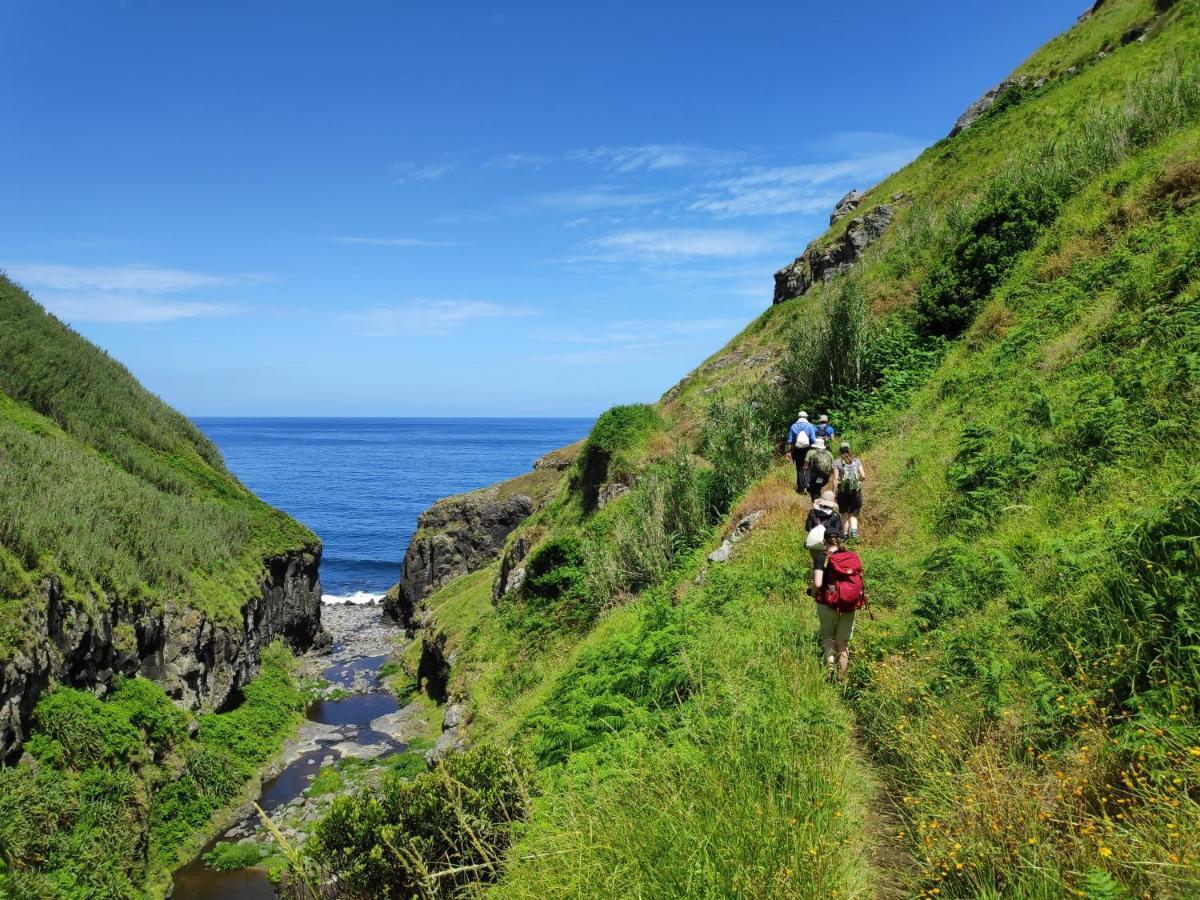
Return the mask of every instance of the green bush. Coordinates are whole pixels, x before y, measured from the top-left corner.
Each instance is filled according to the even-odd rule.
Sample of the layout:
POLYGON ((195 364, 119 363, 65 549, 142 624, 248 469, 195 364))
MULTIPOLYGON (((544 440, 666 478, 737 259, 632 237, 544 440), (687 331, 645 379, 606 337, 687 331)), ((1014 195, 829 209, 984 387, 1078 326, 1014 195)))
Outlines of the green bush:
POLYGON ((438 768, 408 780, 392 774, 386 777, 378 794, 366 792, 336 799, 327 815, 315 826, 304 852, 326 875, 336 877, 340 895, 350 898, 409 898, 415 896, 448 896, 464 885, 495 879, 515 824, 526 818, 529 801, 525 763, 511 751, 482 745, 444 759, 438 768))
POLYGON ((581 492, 584 510, 590 512, 596 508, 599 488, 607 481, 629 478, 633 473, 633 454, 661 423, 657 412, 648 404, 631 404, 611 408, 602 414, 594 425, 574 466, 571 477, 572 489, 581 492))
POLYGON ((1063 199, 1039 183, 999 181, 991 188, 977 210, 966 232, 927 276, 919 291, 917 309, 922 331, 929 335, 956 336, 970 324, 978 308, 1013 265, 1018 255, 1032 246, 1042 231, 1056 216, 1063 199))
POLYGON ((958 496, 952 496, 942 518, 947 527, 970 531, 994 522, 1008 505, 1022 495, 1029 485, 1040 463, 1041 447, 1034 437, 1015 431, 1001 438, 987 426, 969 425, 963 431, 956 454, 947 471, 948 484, 958 496))
POLYGON ((709 406, 700 439, 700 452, 714 466, 707 482, 709 516, 712 521, 720 520, 745 490, 767 470, 775 456, 772 435, 778 428, 779 419, 771 417, 772 408, 759 397, 759 402, 735 402, 716 400, 709 406))
POLYGON ((28 744, 29 751, 44 763, 63 766, 78 771, 99 764, 116 764, 132 761, 139 753, 143 744, 141 732, 130 721, 126 711, 103 702, 89 692, 60 687, 42 696, 35 708, 34 719, 36 731, 28 744))
POLYGON ((680 655, 683 639, 679 610, 667 601, 650 603, 640 612, 637 628, 631 634, 619 636, 581 655, 569 671, 559 678, 551 695, 527 721, 523 728, 533 736, 533 750, 541 766, 564 762, 569 755, 633 726, 654 724, 657 712, 677 704, 688 692, 688 677, 680 655))
POLYGON ((204 854, 203 859, 208 866, 219 871, 232 871, 258 865, 271 853, 264 845, 252 843, 247 844, 226 842, 222 842, 215 845, 212 850, 204 854))

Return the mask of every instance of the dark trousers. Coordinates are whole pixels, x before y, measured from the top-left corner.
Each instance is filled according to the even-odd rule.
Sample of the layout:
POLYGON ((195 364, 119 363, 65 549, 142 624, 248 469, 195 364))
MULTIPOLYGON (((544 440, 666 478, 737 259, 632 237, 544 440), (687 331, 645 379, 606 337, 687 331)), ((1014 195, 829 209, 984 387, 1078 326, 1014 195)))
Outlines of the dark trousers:
POLYGON ((796 469, 796 488, 797 492, 802 493, 806 491, 808 484, 808 472, 804 467, 804 459, 802 455, 793 453, 793 459, 796 469))
POLYGON ((829 478, 814 471, 810 470, 808 474, 808 492, 810 496, 814 501, 820 497, 822 493, 828 486, 829 478))

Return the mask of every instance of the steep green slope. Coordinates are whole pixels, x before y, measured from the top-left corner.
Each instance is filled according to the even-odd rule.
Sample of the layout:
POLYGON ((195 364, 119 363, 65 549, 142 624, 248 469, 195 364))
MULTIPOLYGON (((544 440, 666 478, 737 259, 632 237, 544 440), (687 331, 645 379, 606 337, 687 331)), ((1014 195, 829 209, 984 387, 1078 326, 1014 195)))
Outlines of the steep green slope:
MULTIPOLYGON (((575 468, 567 495, 529 520, 511 539, 505 564, 523 566, 525 582, 493 602, 486 570, 450 584, 427 601, 442 646, 453 648, 449 696, 464 708, 472 741, 516 743, 529 754, 526 803, 487 823, 488 841, 448 813, 450 841, 423 854, 387 801, 346 800, 309 853, 334 872, 371 847, 346 838, 346 823, 370 820, 416 854, 374 871, 357 896, 444 892, 446 872, 482 878, 502 897, 701 896, 1191 897, 1200 892, 1200 599, 1197 595, 1200 295, 1200 4, 1110 0, 1021 65, 1030 82, 869 192, 859 212, 892 203, 893 222, 851 270, 771 309, 652 408, 616 409, 600 419, 575 468), (868 464, 867 506, 860 543, 877 618, 860 621, 849 683, 831 686, 818 670, 801 526, 807 506, 792 495, 777 443, 798 406, 830 412, 868 464), (749 529, 726 563, 707 565, 704 555, 744 520, 749 529)), ((454 810, 454 785, 433 780, 424 789, 454 810)), ((827 246, 850 225, 840 221, 818 243, 827 246)))
POLYGON ((238 623, 246 597, 255 591, 266 558, 318 543, 309 530, 258 500, 229 474, 214 446, 190 422, 143 389, 122 366, 43 311, 21 288, 0 277, 0 551, 0 594, 5 600, 0 629, 0 660, 32 633, 22 618, 23 602, 36 594, 40 580, 52 574, 62 579, 68 599, 81 604, 90 595, 113 595, 125 602, 183 600, 217 620, 238 623))
POLYGON ((122 898, 165 893, 171 869, 196 849, 215 816, 241 796, 299 718, 308 698, 292 680, 289 648, 307 648, 319 631, 318 539, 300 524, 258 500, 227 471, 216 449, 190 422, 143 389, 124 368, 45 312, 22 289, 0 277, 0 896, 122 898), (233 697, 241 701, 233 711, 215 712, 233 697))

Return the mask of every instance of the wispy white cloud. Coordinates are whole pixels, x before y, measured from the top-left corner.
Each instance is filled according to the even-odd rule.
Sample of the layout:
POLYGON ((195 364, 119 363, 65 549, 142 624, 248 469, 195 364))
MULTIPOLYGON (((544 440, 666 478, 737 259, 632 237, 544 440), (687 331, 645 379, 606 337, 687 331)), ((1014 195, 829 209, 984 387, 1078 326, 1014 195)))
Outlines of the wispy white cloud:
POLYGON ((144 264, 134 264, 114 266, 86 266, 17 262, 3 264, 9 276, 25 285, 68 291, 81 291, 90 290, 141 293, 169 293, 250 283, 257 283, 270 279, 262 275, 225 276, 187 270, 157 267, 144 264))
POLYGON ((581 161, 599 163, 616 172, 627 173, 646 171, 650 172, 670 169, 693 168, 712 169, 736 164, 744 158, 742 153, 734 151, 722 150, 698 145, 678 144, 645 144, 632 146, 606 146, 577 150, 568 154, 568 158, 581 161))
POLYGON ((539 169, 555 161, 553 157, 539 154, 513 152, 494 157, 484 162, 483 167, 504 169, 527 168, 539 169))
MULTIPOLYGON (((903 143, 897 138, 894 146, 860 155, 853 155, 830 161, 754 169, 742 175, 713 182, 688 207, 690 211, 711 214, 719 218, 756 215, 812 214, 829 210, 841 194, 851 186, 865 189, 910 161, 923 149, 915 143, 903 143)), ((873 136, 873 143, 879 143, 879 136, 873 136)))
POLYGON ((389 247, 441 247, 456 246, 458 242, 407 237, 391 238, 356 236, 340 236, 327 239, 331 243, 350 245, 389 247))
POLYGON ((358 313, 351 314, 346 317, 361 333, 371 336, 435 335, 447 333, 472 321, 529 316, 535 311, 527 307, 509 306, 486 301, 450 299, 416 299, 398 304, 383 305, 358 313))
POLYGON ((237 315, 245 311, 245 307, 235 304, 185 300, 175 297, 104 292, 82 293, 63 293, 52 291, 40 294, 38 298, 48 310, 65 321, 134 324, 150 324, 189 319, 237 315))
POLYGON ((779 248, 779 241, 774 235, 735 229, 664 228, 621 231, 595 239, 590 245, 600 256, 615 259, 633 259, 653 261, 671 259, 748 257, 773 252, 779 248))
POLYGON ((258 274, 223 275, 137 263, 124 265, 94 266, 31 262, 14 262, 3 266, 9 276, 30 289, 45 307, 66 321, 144 324, 205 317, 235 315, 246 310, 242 304, 176 295, 201 291, 207 293, 241 285, 260 284, 271 280, 270 276, 258 274))
POLYGON ((397 163, 394 167, 395 174, 393 178, 393 184, 400 185, 415 182, 438 180, 455 169, 455 163, 448 161, 420 165, 410 162, 397 163))
POLYGON ((669 196, 660 192, 626 192, 603 187, 594 187, 581 189, 550 192, 537 195, 533 198, 536 205, 543 208, 572 212, 583 211, 620 209, 645 206, 661 202, 669 196))

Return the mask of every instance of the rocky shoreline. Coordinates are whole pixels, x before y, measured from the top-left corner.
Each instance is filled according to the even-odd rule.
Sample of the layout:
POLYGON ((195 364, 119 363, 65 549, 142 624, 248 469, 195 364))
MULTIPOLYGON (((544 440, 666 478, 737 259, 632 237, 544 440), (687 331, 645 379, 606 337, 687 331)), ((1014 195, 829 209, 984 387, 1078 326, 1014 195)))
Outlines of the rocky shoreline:
MULTIPOLYGON (((403 629, 383 616, 379 603, 324 605, 322 618, 333 645, 327 652, 313 651, 299 658, 298 675, 327 682, 319 699, 310 707, 309 716, 262 775, 262 792, 256 801, 246 803, 231 816, 234 824, 223 832, 218 841, 260 845, 265 855, 277 849, 275 838, 261 820, 253 804, 263 807, 274 827, 294 849, 305 844, 311 824, 320 819, 338 796, 379 784, 384 774, 393 768, 386 761, 408 751, 411 740, 430 731, 431 721, 441 714, 420 697, 404 706, 384 688, 379 670, 402 650, 403 629), (337 779, 326 779, 320 791, 311 790, 314 782, 335 767, 337 779)), ((215 880, 226 875, 206 868, 199 859, 180 873, 188 879, 215 880)))

